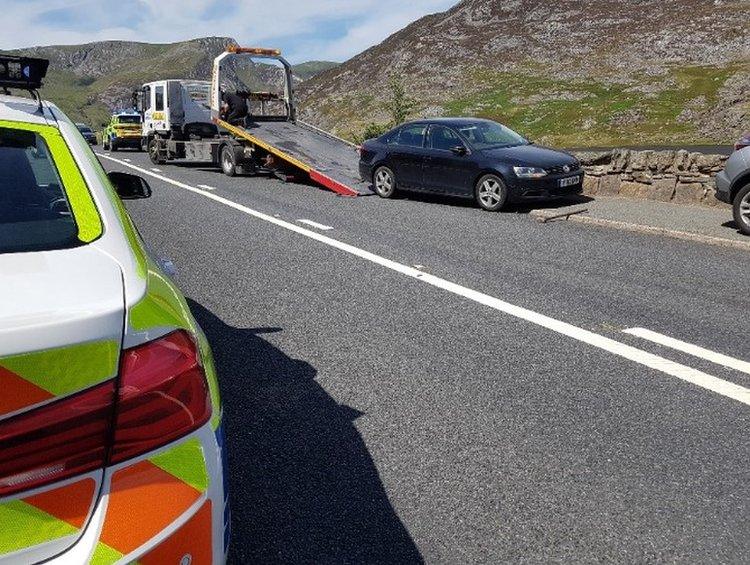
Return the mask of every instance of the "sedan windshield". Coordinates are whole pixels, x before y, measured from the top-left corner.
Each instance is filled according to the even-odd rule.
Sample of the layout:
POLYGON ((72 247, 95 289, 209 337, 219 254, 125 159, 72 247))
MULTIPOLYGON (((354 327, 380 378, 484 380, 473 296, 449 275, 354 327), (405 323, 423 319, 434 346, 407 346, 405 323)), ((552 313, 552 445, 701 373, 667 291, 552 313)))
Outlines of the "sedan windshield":
POLYGON ((525 145, 530 142, 512 130, 500 124, 487 121, 489 122, 480 122, 470 123, 458 128, 460 132, 472 145, 475 149, 485 149, 495 147, 508 147, 512 146, 525 145))
POLYGON ((0 253, 23 252, 57 249, 79 245, 78 230, 51 154, 43 138, 35 132, 0 127, 0 253))

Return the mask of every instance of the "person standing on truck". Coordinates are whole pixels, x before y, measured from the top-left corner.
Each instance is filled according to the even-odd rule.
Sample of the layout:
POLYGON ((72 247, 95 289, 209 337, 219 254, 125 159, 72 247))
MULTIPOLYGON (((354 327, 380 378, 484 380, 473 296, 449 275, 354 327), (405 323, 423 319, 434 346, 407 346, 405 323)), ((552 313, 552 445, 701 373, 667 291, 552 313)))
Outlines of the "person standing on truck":
POLYGON ((232 125, 244 125, 245 119, 248 115, 248 107, 246 99, 236 93, 227 92, 227 89, 222 89, 221 94, 222 105, 221 110, 221 118, 232 125))

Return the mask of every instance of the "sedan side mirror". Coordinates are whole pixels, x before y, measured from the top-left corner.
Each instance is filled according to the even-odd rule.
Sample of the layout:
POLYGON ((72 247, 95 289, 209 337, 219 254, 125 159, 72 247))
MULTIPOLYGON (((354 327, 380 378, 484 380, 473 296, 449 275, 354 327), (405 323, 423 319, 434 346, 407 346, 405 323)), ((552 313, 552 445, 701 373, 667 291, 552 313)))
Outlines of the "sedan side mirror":
POLYGON ((465 146, 461 145, 462 146, 456 146, 451 148, 451 152, 458 156, 465 156, 468 152, 465 146))
POLYGON ((116 191, 119 197, 124 200, 131 200, 149 198, 152 194, 152 190, 146 180, 139 176, 127 173, 117 172, 110 172, 108 176, 116 191))

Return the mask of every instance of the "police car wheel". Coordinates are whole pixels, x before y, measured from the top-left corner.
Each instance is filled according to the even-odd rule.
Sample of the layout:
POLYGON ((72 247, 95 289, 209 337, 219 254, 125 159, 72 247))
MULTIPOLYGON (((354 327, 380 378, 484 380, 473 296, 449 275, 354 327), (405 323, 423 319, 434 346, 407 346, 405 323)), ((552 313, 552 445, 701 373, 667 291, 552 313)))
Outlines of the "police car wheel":
POLYGON ((222 170, 225 175, 232 177, 236 175, 236 167, 234 151, 232 147, 226 145, 221 149, 221 154, 220 161, 222 170))
POLYGON ((733 208, 734 218, 738 228, 743 234, 750 235, 750 183, 739 190, 734 199, 733 208))

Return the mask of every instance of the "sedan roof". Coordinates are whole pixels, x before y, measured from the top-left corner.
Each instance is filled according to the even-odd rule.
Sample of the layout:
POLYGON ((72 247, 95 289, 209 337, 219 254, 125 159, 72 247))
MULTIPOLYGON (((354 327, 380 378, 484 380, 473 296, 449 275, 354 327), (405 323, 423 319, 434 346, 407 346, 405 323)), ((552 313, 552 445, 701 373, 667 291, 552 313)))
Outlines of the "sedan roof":
POLYGON ((409 121, 407 124, 431 124, 451 126, 456 127, 485 122, 491 122, 493 121, 481 118, 463 117, 441 117, 437 118, 427 118, 409 121))

